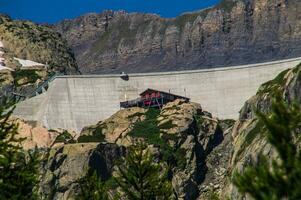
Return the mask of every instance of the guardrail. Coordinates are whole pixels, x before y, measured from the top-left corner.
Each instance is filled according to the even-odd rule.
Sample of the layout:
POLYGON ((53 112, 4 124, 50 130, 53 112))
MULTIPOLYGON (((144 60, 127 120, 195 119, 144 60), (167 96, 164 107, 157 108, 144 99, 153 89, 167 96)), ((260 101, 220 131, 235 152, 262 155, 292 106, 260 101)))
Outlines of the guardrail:
POLYGON ((46 80, 34 90, 31 94, 27 96, 26 94, 26 96, 21 94, 19 94, 15 92, 11 92, 11 93, 14 97, 17 102, 26 100, 27 98, 31 98, 43 93, 44 92, 49 88, 49 84, 54 80, 57 78, 55 77, 62 75, 61 73, 56 73, 50 77, 46 80))
POLYGON ((32 94, 27 97, 30 98, 38 95, 46 91, 46 87, 47 88, 49 87, 49 83, 51 83, 54 79, 55 81, 56 77, 62 75, 61 73, 56 73, 53 75, 45 81, 39 86, 38 86, 32 94))

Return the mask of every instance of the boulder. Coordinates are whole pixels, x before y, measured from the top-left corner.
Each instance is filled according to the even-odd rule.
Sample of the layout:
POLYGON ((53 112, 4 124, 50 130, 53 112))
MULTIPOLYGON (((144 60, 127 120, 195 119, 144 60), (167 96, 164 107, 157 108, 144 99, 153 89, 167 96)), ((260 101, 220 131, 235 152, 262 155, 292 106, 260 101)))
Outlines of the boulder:
POLYGON ((77 181, 85 175, 89 169, 95 170, 100 177, 104 180, 106 180, 111 176, 115 162, 123 156, 125 155, 125 147, 120 147, 115 144, 82 143, 78 143, 76 144, 69 144, 59 147, 51 149, 42 168, 42 179, 40 185, 40 192, 43 198, 48 199, 57 199, 61 200, 74 199, 80 192, 77 181))

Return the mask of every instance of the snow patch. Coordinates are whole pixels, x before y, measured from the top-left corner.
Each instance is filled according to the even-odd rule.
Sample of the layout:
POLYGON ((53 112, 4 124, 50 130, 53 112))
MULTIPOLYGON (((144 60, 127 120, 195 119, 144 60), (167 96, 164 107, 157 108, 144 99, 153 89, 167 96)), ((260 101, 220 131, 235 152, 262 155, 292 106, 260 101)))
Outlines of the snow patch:
POLYGON ((15 71, 11 69, 11 68, 3 66, 0 62, 0 71, 4 70, 15 71))
POLYGON ((7 70, 14 71, 10 68, 5 66, 5 59, 1 56, 3 56, 4 52, 3 50, 4 46, 1 40, 0 43, 0 71, 5 70, 7 70))
POLYGON ((16 60, 21 64, 23 68, 32 67, 45 67, 45 64, 40 63, 29 60, 20 59, 15 57, 14 59, 16 60))

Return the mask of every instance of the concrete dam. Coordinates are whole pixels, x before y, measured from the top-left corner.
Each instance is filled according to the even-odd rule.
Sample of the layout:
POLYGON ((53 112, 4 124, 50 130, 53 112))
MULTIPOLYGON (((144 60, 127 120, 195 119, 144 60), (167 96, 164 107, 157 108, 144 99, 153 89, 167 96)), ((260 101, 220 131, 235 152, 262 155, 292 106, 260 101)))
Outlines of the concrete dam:
POLYGON ((210 112, 215 116, 222 119, 230 118, 234 119, 238 118, 239 111, 247 99, 254 95, 261 84, 272 79, 282 71, 296 66, 301 62, 301 58, 290 59, 256 64, 203 70, 183 71, 156 73, 129 74, 129 80, 124 80, 118 75, 90 75, 58 76, 51 82, 47 91, 34 97, 18 103, 14 115, 27 120, 39 121, 45 126, 50 129, 58 128, 71 129, 79 131, 85 126, 94 124, 109 117, 120 109, 120 101, 130 100, 138 97, 141 92, 148 88, 164 91, 190 98, 192 102, 200 103, 204 109, 210 112))

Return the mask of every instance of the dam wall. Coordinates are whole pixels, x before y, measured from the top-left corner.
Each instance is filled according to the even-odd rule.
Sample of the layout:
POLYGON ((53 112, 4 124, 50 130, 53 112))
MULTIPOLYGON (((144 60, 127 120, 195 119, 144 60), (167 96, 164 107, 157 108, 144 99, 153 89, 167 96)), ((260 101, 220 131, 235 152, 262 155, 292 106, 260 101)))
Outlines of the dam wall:
POLYGON ((210 112, 215 116, 222 119, 232 118, 237 119, 241 108, 246 100, 255 94, 260 85, 272 79, 283 70, 294 67, 301 62, 301 58, 290 59, 272 62, 231 67, 201 70, 169 72, 159 73, 129 74, 129 80, 122 80, 119 75, 91 75, 59 76, 52 82, 47 92, 19 103, 13 115, 29 120, 41 121, 46 127, 51 129, 58 128, 71 129, 79 131, 85 126, 94 124, 109 117, 120 109, 118 102, 137 98, 141 92, 148 88, 165 91, 190 98, 192 102, 200 103, 204 109, 210 112))

